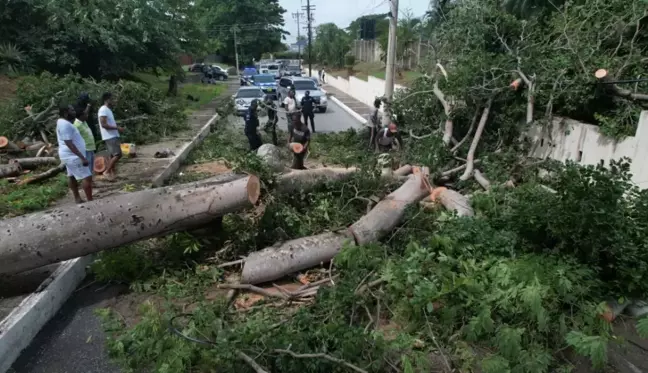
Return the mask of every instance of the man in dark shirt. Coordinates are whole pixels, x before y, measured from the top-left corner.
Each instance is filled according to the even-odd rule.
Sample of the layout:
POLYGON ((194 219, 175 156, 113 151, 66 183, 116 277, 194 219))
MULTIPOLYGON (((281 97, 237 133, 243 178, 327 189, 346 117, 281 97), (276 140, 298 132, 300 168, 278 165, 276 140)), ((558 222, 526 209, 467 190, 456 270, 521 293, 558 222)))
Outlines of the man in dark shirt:
POLYGON ((263 129, 267 132, 271 132, 272 136, 272 140, 274 145, 278 145, 277 135, 276 131, 276 127, 278 122, 278 117, 277 108, 275 104, 270 95, 265 95, 264 105, 267 111, 268 121, 263 129))
POLYGON ((312 128, 312 132, 315 133, 314 116, 315 102, 314 98, 310 95, 310 91, 306 91, 304 96, 301 100, 301 108, 304 119, 304 123, 307 128, 308 126, 309 118, 312 128))
POLYGON ((257 116, 258 100, 253 100, 244 117, 245 122, 245 126, 244 131, 249 141, 250 149, 251 151, 255 151, 263 144, 258 132, 259 124, 258 114, 257 116))
POLYGON ((305 158, 308 153, 308 148, 310 141, 310 136, 311 134, 307 126, 301 122, 301 119, 299 115, 293 115, 293 123, 292 130, 289 134, 288 144, 297 143, 302 144, 303 150, 299 153, 295 153, 293 150, 293 163, 291 168, 296 169, 306 169, 304 165, 305 158))

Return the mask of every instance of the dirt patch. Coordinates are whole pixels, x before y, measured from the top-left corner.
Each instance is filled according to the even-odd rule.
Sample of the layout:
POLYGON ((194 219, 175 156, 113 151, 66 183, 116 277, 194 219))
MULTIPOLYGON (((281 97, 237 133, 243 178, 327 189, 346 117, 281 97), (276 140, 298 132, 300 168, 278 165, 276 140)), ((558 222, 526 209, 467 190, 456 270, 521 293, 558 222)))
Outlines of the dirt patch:
POLYGON ((209 162, 191 165, 187 166, 182 170, 183 172, 198 173, 213 175, 216 175, 224 173, 231 172, 231 169, 224 164, 226 163, 219 161, 215 161, 213 162, 209 162))
POLYGON ((0 100, 4 100, 12 98, 14 96, 17 89, 17 85, 18 79, 9 77, 4 75, 0 75, 0 100))

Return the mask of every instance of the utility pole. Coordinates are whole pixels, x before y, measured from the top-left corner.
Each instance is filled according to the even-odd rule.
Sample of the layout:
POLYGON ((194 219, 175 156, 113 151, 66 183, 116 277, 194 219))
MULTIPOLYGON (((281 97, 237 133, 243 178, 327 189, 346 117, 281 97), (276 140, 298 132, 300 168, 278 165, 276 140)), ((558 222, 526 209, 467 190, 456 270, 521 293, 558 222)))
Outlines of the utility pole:
POLYGON ((385 96, 388 102, 388 106, 384 108, 383 125, 387 126, 391 120, 391 109, 390 107, 393 96, 394 86, 395 61, 396 57, 397 32, 398 10, 398 0, 389 0, 390 5, 389 30, 387 57, 385 80, 385 96))
POLYGON ((300 30, 300 21, 301 17, 305 14, 298 12, 294 12, 296 13, 292 13, 292 17, 296 20, 297 26, 297 34, 298 54, 300 61, 301 59, 301 55, 302 51, 300 41, 300 35, 301 37, 300 30))
POLYGON ((301 8, 306 11, 307 18, 308 38, 308 48, 309 72, 309 76, 312 76, 312 19, 313 21, 312 15, 312 11, 316 8, 310 4, 310 0, 307 0, 307 5, 301 8))
POLYGON ((239 30, 237 26, 235 25, 234 25, 231 30, 233 32, 234 38, 234 47, 235 51, 236 67, 237 75, 239 75, 240 74, 239 65, 238 46, 237 33, 239 30))

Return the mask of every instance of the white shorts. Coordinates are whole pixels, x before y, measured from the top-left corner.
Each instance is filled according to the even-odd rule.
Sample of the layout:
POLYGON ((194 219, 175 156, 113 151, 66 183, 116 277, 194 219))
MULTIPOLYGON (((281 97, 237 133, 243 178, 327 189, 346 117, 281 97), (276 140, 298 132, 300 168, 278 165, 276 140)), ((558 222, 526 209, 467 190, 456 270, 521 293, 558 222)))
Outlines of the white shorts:
POLYGON ((91 177, 92 175, 88 166, 84 166, 80 158, 75 158, 73 159, 64 160, 66 167, 68 177, 75 177, 76 180, 82 180, 86 178, 91 177))

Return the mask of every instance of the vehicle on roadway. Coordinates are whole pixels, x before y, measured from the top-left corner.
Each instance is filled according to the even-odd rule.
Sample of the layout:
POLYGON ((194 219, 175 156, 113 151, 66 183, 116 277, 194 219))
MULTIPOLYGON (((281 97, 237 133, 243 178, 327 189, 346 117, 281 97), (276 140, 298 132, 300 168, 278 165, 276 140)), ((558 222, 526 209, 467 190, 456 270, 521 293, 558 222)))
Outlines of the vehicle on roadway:
POLYGON ((315 102, 316 108, 319 112, 326 112, 327 108, 328 100, 326 95, 311 78, 301 77, 284 77, 279 80, 278 95, 278 99, 281 103, 287 97, 290 90, 295 90, 295 100, 299 103, 303 97, 306 91, 309 91, 315 102))
POLYGON ((263 91, 258 87, 254 86, 243 86, 245 87, 240 87, 236 94, 232 96, 235 102, 236 110, 238 116, 243 116, 249 108, 251 104, 254 99, 261 100, 263 99, 265 95, 263 91))
POLYGON ((252 76, 249 80, 252 86, 255 86, 261 88, 265 95, 269 95, 276 100, 277 98, 277 82, 275 79, 274 75, 270 74, 258 74, 252 76))
POLYGON ((280 66, 279 64, 271 63, 273 64, 264 65, 263 64, 262 69, 267 69, 269 74, 273 74, 276 80, 281 78, 280 66))
POLYGON ((241 75, 240 82, 241 86, 249 85, 249 79, 254 75, 258 74, 258 72, 256 68, 252 67, 247 67, 243 69, 243 71, 241 75))
POLYGON ((223 71, 222 69, 216 68, 210 66, 206 66, 203 71, 203 75, 201 78, 201 83, 213 83, 217 80, 224 81, 229 78, 227 72, 223 71))
POLYGON ((288 65, 283 71, 283 76, 296 76, 301 77, 302 75, 302 70, 300 66, 296 65, 288 65))

